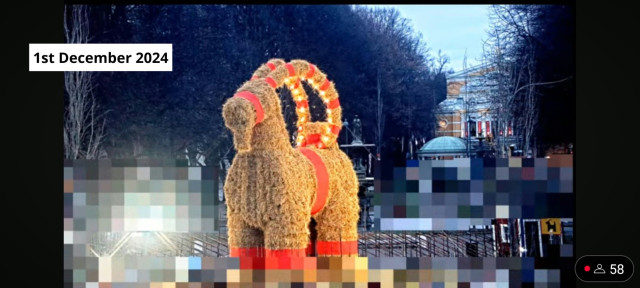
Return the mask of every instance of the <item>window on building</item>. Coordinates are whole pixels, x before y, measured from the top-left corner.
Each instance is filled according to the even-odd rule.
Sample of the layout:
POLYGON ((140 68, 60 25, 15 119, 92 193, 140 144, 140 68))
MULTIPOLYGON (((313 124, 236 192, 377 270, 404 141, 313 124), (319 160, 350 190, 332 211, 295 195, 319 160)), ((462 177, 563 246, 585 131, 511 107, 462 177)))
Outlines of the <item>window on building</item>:
POLYGON ((470 121, 469 124, 470 132, 470 136, 472 137, 476 137, 477 135, 477 131, 476 127, 477 127, 476 121, 470 121))
POLYGON ((506 224, 500 224, 501 232, 501 237, 502 243, 510 243, 509 230, 509 226, 506 224))

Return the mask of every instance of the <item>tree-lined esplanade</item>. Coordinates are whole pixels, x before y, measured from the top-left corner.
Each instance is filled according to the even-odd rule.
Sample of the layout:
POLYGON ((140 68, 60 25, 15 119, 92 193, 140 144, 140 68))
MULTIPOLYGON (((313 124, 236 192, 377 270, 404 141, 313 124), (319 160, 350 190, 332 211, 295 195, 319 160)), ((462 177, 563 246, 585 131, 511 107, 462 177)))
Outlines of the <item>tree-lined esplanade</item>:
MULTIPOLYGON (((173 159, 187 157, 193 165, 220 165, 220 160, 233 158, 232 137, 222 123, 221 106, 244 81, 251 78, 254 69, 269 59, 304 59, 322 66, 340 94, 340 106, 350 112, 342 115, 343 123, 351 122, 358 113, 364 143, 376 144, 372 156, 404 158, 409 146, 419 147, 435 136, 435 108, 446 98, 448 57, 430 46, 412 27, 412 23, 393 8, 370 8, 352 5, 67 5, 65 16, 67 43, 172 43, 172 72, 122 72, 67 73, 65 105, 66 109, 65 154, 68 158, 86 157, 133 158, 143 157, 173 159), (90 152, 82 151, 82 146, 91 146, 90 152)), ((496 79, 486 79, 497 87, 490 99, 492 113, 496 113, 496 126, 512 126, 522 136, 521 147, 538 146, 542 149, 555 144, 571 143, 575 140, 574 11, 571 5, 495 5, 489 15, 492 24, 486 43, 482 63, 494 67, 496 79)), ((55 60, 70 63, 99 63, 136 62, 138 55, 119 55, 114 51, 105 54, 57 55, 55 60)), ((297 105, 288 89, 278 89, 291 144, 297 144, 297 105)), ((325 105, 319 97, 311 97, 303 109, 311 121, 326 121, 325 105)), ((351 137, 348 125, 337 134, 339 144, 351 137)), ((303 82, 302 89, 309 95, 315 93, 313 84, 303 82)), ((155 60, 145 54, 141 61, 155 60)))
MULTIPOLYGON (((381 147, 380 153, 391 152, 395 147, 394 138, 414 136, 428 139, 433 133, 433 108, 446 95, 446 82, 444 72, 425 41, 412 29, 412 23, 393 9, 376 9, 345 5, 87 5, 87 43, 172 43, 173 72, 94 73, 91 79, 93 97, 98 105, 95 115, 103 115, 105 136, 101 142, 108 158, 182 158, 186 156, 195 163, 198 154, 204 155, 204 165, 217 165, 221 158, 232 159, 232 137, 223 124, 221 106, 245 80, 250 79, 255 68, 272 58, 305 59, 322 67, 341 96, 339 105, 351 114, 342 115, 342 120, 352 121, 357 113, 362 122, 363 140, 381 147)), ((297 106, 288 89, 278 89, 292 146, 296 144, 297 106)), ((307 110, 312 121, 325 121, 325 105, 319 97, 310 97, 307 110)), ((104 54, 72 58, 70 54, 66 61, 127 61, 116 55, 104 54)), ((302 83, 308 96, 315 93, 309 83, 302 83)), ((67 7, 68 24, 73 21, 72 5, 67 7)), ((344 129, 338 136, 342 142, 348 130, 344 129)), ((135 62, 137 56, 133 55, 128 61, 135 62)), ((72 33, 72 24, 66 28, 72 33)))

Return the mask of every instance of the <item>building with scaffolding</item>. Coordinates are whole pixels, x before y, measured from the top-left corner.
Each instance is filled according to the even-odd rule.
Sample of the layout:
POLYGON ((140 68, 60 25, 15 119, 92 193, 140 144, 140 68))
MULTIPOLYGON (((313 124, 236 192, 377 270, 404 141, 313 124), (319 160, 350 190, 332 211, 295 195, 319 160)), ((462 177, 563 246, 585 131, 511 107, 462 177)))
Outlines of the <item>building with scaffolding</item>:
POLYGON ((436 137, 445 136, 456 137, 463 139, 471 152, 478 150, 484 140, 487 144, 491 145, 496 137, 500 137, 509 145, 517 143, 513 129, 513 123, 509 122, 500 127, 490 98, 490 93, 495 86, 488 76, 491 73, 495 73, 495 69, 487 65, 477 65, 447 76, 447 94, 446 99, 440 102, 436 109, 436 137))

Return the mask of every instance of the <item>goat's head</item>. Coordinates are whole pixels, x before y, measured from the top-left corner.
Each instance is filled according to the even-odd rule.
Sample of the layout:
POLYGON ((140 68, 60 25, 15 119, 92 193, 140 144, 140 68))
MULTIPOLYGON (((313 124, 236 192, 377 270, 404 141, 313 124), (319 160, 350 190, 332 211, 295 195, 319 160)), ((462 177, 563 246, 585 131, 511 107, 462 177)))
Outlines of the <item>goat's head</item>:
POLYGON ((281 113, 278 108, 280 104, 276 93, 264 80, 248 81, 238 90, 235 95, 227 100, 223 107, 222 112, 226 127, 232 131, 234 140, 234 146, 238 152, 244 152, 250 150, 254 127, 260 124, 263 120, 267 120, 275 113, 281 113))
POLYGON ((251 102, 239 97, 232 97, 226 101, 223 107, 223 117, 225 122, 225 126, 232 131, 234 146, 238 152, 247 151, 251 149, 251 144, 252 130, 256 123, 256 112, 252 103, 251 102))

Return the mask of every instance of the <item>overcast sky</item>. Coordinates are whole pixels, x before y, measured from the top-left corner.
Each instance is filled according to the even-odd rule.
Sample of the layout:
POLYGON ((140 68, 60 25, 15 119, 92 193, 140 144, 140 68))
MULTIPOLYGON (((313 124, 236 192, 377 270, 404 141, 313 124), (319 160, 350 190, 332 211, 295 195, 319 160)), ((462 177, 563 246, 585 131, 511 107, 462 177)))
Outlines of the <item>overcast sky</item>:
POLYGON ((438 49, 450 57, 450 67, 457 71, 462 71, 465 48, 467 52, 467 66, 478 64, 482 54, 482 40, 487 38, 486 32, 489 27, 488 12, 489 5, 366 5, 380 7, 392 7, 397 9, 402 17, 410 19, 414 30, 422 33, 422 38, 431 50, 433 56, 437 55, 438 49))

